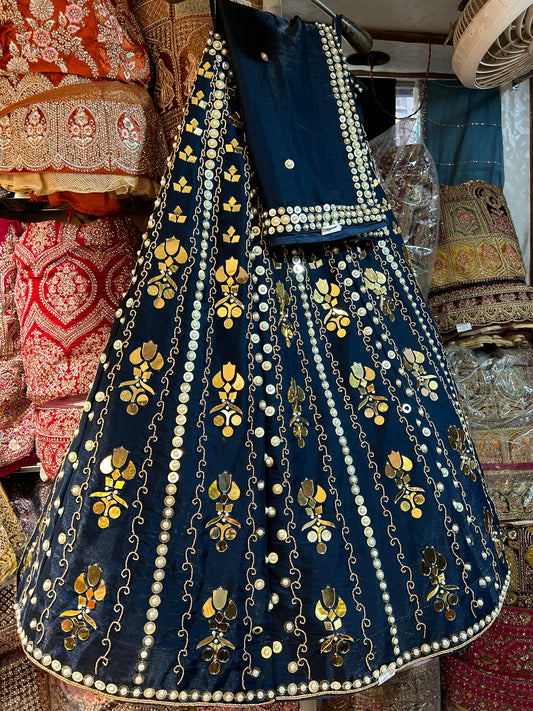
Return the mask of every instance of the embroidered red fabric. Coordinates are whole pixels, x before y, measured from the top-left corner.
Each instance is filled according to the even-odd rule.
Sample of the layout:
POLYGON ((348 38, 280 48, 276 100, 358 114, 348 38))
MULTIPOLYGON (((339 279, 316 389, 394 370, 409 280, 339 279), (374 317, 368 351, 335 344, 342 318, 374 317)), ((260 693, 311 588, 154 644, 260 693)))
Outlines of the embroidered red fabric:
POLYGON ((147 86, 150 79, 150 66, 148 52, 129 0, 77 0, 73 3, 66 0, 19 0, 1 4, 0 12, 0 74, 21 74, 31 72, 74 74, 95 78, 116 79, 127 82, 133 81, 147 86))
POLYGON ((61 464, 67 446, 79 421, 82 409, 81 407, 75 407, 37 408, 35 415, 35 434, 36 452, 44 472, 50 479, 54 478, 61 464))
POLYGON ((26 386, 21 355, 20 330, 15 306, 14 293, 16 270, 14 256, 16 238, 22 234, 23 228, 20 222, 0 219, 0 476, 7 471, 7 466, 11 471, 16 463, 32 454, 34 447, 34 435, 33 406, 26 396, 26 386))
POLYGON ((141 232, 129 218, 104 218, 81 226, 53 221, 45 221, 29 225, 17 242, 15 252, 17 271, 15 299, 21 326, 22 350, 29 396, 38 407, 58 398, 76 395, 86 396, 92 383, 99 357, 106 343, 117 307, 130 282, 141 232))

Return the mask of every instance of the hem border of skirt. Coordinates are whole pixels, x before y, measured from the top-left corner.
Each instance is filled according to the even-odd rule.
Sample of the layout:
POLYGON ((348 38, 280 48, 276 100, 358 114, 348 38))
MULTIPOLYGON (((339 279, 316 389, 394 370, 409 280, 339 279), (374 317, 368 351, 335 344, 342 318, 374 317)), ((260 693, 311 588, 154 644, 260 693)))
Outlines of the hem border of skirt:
MULTIPOLYGON (((293 701, 351 694, 371 688, 384 682, 383 675, 387 678, 398 672, 434 658, 457 651, 468 645, 489 628, 496 619, 503 606, 511 578, 509 571, 501 591, 498 605, 482 619, 484 624, 477 623, 471 628, 452 635, 460 639, 454 645, 449 639, 449 647, 443 648, 441 642, 428 642, 421 646, 430 648, 430 652, 426 653, 420 648, 413 649, 410 653, 413 657, 417 651, 417 656, 399 666, 396 661, 381 665, 378 669, 369 672, 364 678, 372 677, 369 682, 359 679, 354 681, 334 682, 319 681, 312 680, 306 683, 307 691, 301 691, 298 684, 289 684, 278 688, 277 692, 273 690, 263 691, 265 697, 258 700, 256 692, 249 691, 227 692, 218 691, 223 697, 214 701, 213 696, 218 693, 194 691, 161 690, 149 689, 154 692, 148 696, 138 686, 139 694, 135 697, 130 688, 128 695, 119 693, 120 688, 126 688, 125 683, 119 686, 112 682, 106 683, 92 677, 92 684, 78 682, 51 669, 54 660, 50 658, 49 664, 43 664, 40 660, 44 656, 40 650, 27 651, 24 645, 24 631, 17 623, 17 631, 21 640, 23 650, 28 659, 41 669, 66 683, 106 698, 130 703, 162 705, 179 707, 204 706, 238 707, 249 706, 257 706, 279 702, 293 701), (116 687, 116 693, 98 687, 99 684, 116 687), (176 698, 169 699, 170 693, 177 693, 176 698), (39 660, 34 656, 35 652, 40 653, 39 660), (280 688, 286 688, 286 693, 280 693, 280 688), (231 700, 225 698, 229 693, 233 696, 231 700), (179 698, 182 694, 187 694, 187 699, 179 698), (311 684, 316 685, 316 689, 309 689, 311 684), (491 618, 490 622, 486 622, 487 616, 491 618), (205 700, 206 693, 211 697, 205 700), (434 645, 438 645, 438 649, 434 650, 434 645), (165 697, 157 697, 163 693, 165 697), (462 639, 465 634, 468 639, 462 639), (340 688, 333 687, 338 684, 340 688), (248 697, 253 693, 253 698, 248 697)), ((16 608, 17 616, 20 615, 20 607, 17 603, 16 608)))

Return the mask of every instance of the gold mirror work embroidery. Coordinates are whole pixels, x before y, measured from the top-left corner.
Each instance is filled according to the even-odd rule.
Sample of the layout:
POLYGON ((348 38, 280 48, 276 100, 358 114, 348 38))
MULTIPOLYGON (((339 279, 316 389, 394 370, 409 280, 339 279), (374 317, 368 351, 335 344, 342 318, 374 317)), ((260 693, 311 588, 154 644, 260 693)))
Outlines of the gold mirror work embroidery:
POLYGON ((214 675, 218 674, 221 669, 221 664, 226 663, 230 657, 230 650, 234 650, 235 646, 226 636, 230 622, 237 617, 237 608, 233 601, 228 599, 228 591, 219 586, 213 593, 211 597, 203 604, 202 613, 205 618, 209 620, 209 627, 211 634, 197 644, 196 649, 205 648, 202 653, 202 658, 209 663, 209 672, 214 675))
POLYGON ((96 564, 88 566, 87 577, 84 572, 78 576, 74 584, 74 590, 78 595, 77 610, 68 610, 60 614, 63 619, 61 623, 61 629, 70 635, 64 641, 64 645, 67 650, 74 649, 77 640, 85 641, 89 638, 91 629, 97 629, 97 625, 89 613, 93 611, 97 602, 102 601, 106 594, 105 582, 101 576, 102 570, 96 564))
POLYGON ((475 481, 477 477, 475 472, 476 460, 470 451, 467 445, 465 432, 454 425, 451 425, 448 430, 450 446, 460 454, 460 468, 466 476, 470 476, 471 480, 475 481))
POLYGON ((320 639, 321 646, 319 652, 324 653, 334 652, 331 661, 333 666, 338 667, 342 666, 344 662, 342 655, 347 653, 350 648, 348 643, 354 639, 350 636, 340 632, 342 625, 342 619, 345 615, 347 610, 346 606, 342 598, 336 596, 336 592, 334 588, 328 587, 322 590, 322 599, 317 602, 315 608, 316 617, 323 622, 326 631, 331 633, 326 637, 320 639))
POLYGON ((154 395, 154 389, 148 384, 154 372, 160 370, 164 364, 164 359, 158 351, 158 347, 154 342, 150 341, 133 351, 129 359, 133 366, 133 379, 119 384, 119 388, 128 388, 127 390, 123 390, 120 395, 121 400, 129 403, 126 409, 127 413, 131 415, 137 414, 139 407, 147 404, 149 400, 149 395, 154 395))
POLYGON ((366 287, 370 291, 376 294, 380 299, 380 308, 384 315, 388 315, 392 322, 395 318, 394 314, 395 304, 392 298, 387 296, 386 277, 384 273, 375 270, 371 268, 367 268, 363 275, 366 287))
POLYGON ((311 520, 302 526, 302 531, 308 530, 307 535, 308 542, 317 543, 316 549, 319 554, 325 554, 327 550, 326 543, 331 540, 332 534, 329 528, 335 528, 335 524, 322 518, 323 509, 322 505, 326 499, 326 492, 321 486, 317 485, 310 479, 305 479, 302 483, 298 492, 297 497, 298 503, 305 508, 306 513, 311 520))
POLYGON ((242 315, 243 311, 243 304, 237 297, 239 286, 245 284, 248 279, 248 273, 241 267, 239 267, 238 262, 235 258, 230 258, 225 261, 224 265, 219 267, 216 271, 215 276, 221 287, 224 296, 215 303, 215 307, 217 315, 224 319, 224 328, 229 329, 233 326, 234 320, 242 315))
POLYGON ((349 380, 351 386, 359 390, 361 401, 357 410, 363 409, 363 413, 369 420, 373 418, 376 425, 382 425, 385 421, 384 415, 388 410, 387 398, 383 396, 379 396, 375 394, 375 387, 373 381, 377 375, 373 369, 358 363, 354 362, 351 367, 351 372, 349 380))
POLYGON ((147 293, 155 297, 154 302, 155 308, 160 309, 165 305, 166 301, 174 298, 178 288, 172 277, 178 270, 178 265, 183 264, 187 261, 188 255, 178 239, 172 237, 157 247, 154 253, 158 261, 159 276, 154 277, 148 281, 147 293))
POLYGON ((281 332, 285 340, 287 347, 290 347, 292 339, 294 335, 294 328, 288 317, 288 307, 290 302, 290 298, 288 293, 281 282, 277 282, 275 291, 280 307, 280 316, 278 322, 281 332))
POLYGON ((458 595, 452 591, 460 589, 455 585, 447 585, 444 572, 447 566, 447 562, 445 558, 442 554, 436 552, 434 548, 427 546, 424 552, 420 567, 421 573, 425 576, 429 577, 430 583, 434 587, 427 596, 427 602, 436 596, 434 603, 434 609, 438 612, 445 611, 446 620, 453 621, 456 616, 455 611, 451 609, 451 606, 455 606, 459 600, 458 595))
POLYGON ((427 373, 423 365, 425 361, 425 357, 420 351, 409 349, 404 349, 403 354, 403 364, 406 370, 412 372, 416 380, 416 386, 422 396, 428 396, 433 401, 439 400, 436 391, 438 387, 438 382, 435 375, 427 373))
POLYGON ((316 288, 313 293, 313 299, 322 306, 326 313, 324 321, 328 331, 336 331, 338 337, 344 337, 346 334, 346 328, 349 324, 350 320, 347 312, 338 307, 338 297, 340 293, 340 288, 335 284, 330 284, 324 279, 320 279, 317 283, 316 288))
POLYGON ((240 496, 240 490, 236 483, 232 480, 232 475, 225 471, 218 476, 216 481, 212 482, 208 490, 208 494, 211 499, 217 501, 215 508, 217 516, 206 523, 206 528, 210 529, 210 536, 212 540, 217 540, 216 547, 219 552, 225 552, 228 548, 228 541, 234 540, 237 534, 236 528, 240 528, 241 524, 231 516, 233 505, 232 501, 236 501, 240 496))
POLYGON ((222 427, 222 434, 227 437, 232 436, 235 427, 240 425, 242 421, 242 411, 236 404, 237 395, 239 391, 243 389, 245 383, 243 377, 237 372, 234 364, 229 362, 223 365, 222 370, 217 373, 212 381, 214 387, 219 390, 218 395, 221 401, 221 403, 210 410, 210 414, 217 413, 214 418, 214 425, 222 427))
POLYGON ((120 447, 114 449, 112 454, 105 457, 100 464, 100 470, 105 476, 105 490, 93 492, 90 496, 101 499, 93 504, 93 512, 99 516, 98 521, 99 528, 108 528, 111 519, 117 519, 121 515, 122 507, 128 508, 126 501, 119 495, 127 481, 135 477, 136 469, 132 461, 128 459, 129 453, 126 449, 120 447))
POLYGON ((389 454, 387 462, 385 466, 385 473, 388 478, 393 479, 399 490, 394 500, 395 504, 400 502, 400 509, 405 512, 410 511, 412 517, 417 519, 422 516, 422 511, 419 507, 425 502, 424 489, 420 487, 410 485, 411 479, 409 473, 413 467, 413 462, 407 457, 395 451, 389 454))
POLYGON ((305 394, 303 389, 297 385, 294 379, 291 379, 291 383, 288 391, 287 398, 292 407, 293 414, 288 425, 293 428, 293 434, 297 439, 298 447, 303 448, 305 445, 304 437, 306 437, 308 433, 308 422, 302 415, 302 409, 301 404, 305 398, 305 394))

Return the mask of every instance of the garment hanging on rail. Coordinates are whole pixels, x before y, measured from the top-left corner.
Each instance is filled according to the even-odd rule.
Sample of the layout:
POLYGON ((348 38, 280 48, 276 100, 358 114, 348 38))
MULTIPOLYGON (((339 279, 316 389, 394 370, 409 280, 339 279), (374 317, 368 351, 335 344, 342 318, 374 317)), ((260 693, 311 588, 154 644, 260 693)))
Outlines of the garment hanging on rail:
POLYGON ((506 574, 498 527, 432 319, 403 256, 402 240, 376 178, 358 114, 357 97, 334 30, 224 2, 218 18, 229 44, 215 34, 202 60, 183 129, 161 187, 130 289, 121 305, 79 425, 27 553, 20 577, 20 631, 25 651, 35 662, 63 679, 117 698, 180 704, 210 703, 247 704, 357 691, 384 680, 394 669, 464 646, 494 620, 505 592, 506 574), (277 146, 267 123, 262 144, 247 112, 246 77, 237 67, 240 60, 257 65, 251 75, 264 77, 256 98, 292 138, 277 146), (308 96, 303 113, 299 102, 281 103, 292 92, 308 96), (307 139, 292 146, 298 132, 307 139))

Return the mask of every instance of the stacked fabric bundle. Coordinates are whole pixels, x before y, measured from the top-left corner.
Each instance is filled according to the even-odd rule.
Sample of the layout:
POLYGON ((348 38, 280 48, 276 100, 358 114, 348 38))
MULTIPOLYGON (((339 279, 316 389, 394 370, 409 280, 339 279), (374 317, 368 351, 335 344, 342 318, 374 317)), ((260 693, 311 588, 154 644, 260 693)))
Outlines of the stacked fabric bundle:
POLYGON ((502 189, 480 179, 451 187, 441 186, 440 197, 440 232, 429 300, 429 304, 444 342, 454 341, 477 348, 486 343, 505 346, 519 345, 530 339, 533 323, 533 288, 525 283, 526 274, 518 240, 502 189))
POLYGON ((108 215, 118 212, 129 195, 155 196, 167 156, 160 119, 146 88, 150 80, 150 63, 147 49, 128 0, 103 0, 95 4, 84 0, 73 3, 62 0, 20 0, 0 8, 2 31, 0 38, 0 185, 20 196, 46 197, 55 205, 67 203, 82 212, 93 215, 108 215))
POLYGON ((501 349, 488 354, 456 346, 448 349, 448 356, 470 427, 470 432, 483 468, 486 485, 494 503, 503 531, 502 543, 511 571, 511 581, 502 611, 493 624, 480 639, 468 646, 464 652, 446 657, 441 663, 446 711, 531 711, 533 707, 533 412, 533 351, 529 349, 501 349))
POLYGON ((34 449, 34 417, 33 406, 26 394, 26 385, 21 354, 20 329, 15 306, 14 291, 16 270, 14 256, 16 238, 22 234, 23 228, 19 222, 0 219, 0 476, 5 475, 34 460, 32 456, 34 449))
POLYGON ((105 347, 118 304, 129 284, 141 233, 129 218, 103 218, 81 226, 53 221, 40 222, 29 225, 17 242, 15 252, 17 267, 15 298, 21 325, 22 350, 29 397, 35 406, 36 438, 37 453, 46 474, 52 479, 77 423, 84 402, 95 374, 100 355, 105 347))

